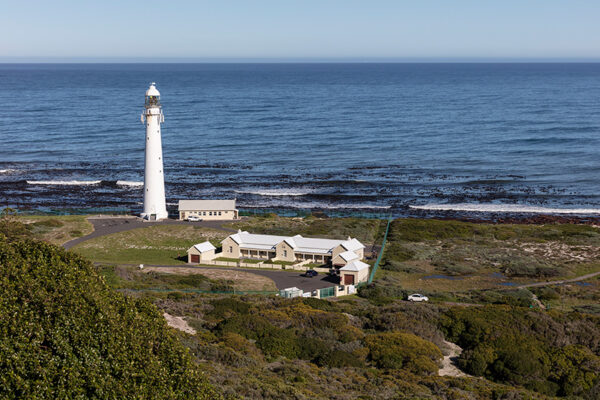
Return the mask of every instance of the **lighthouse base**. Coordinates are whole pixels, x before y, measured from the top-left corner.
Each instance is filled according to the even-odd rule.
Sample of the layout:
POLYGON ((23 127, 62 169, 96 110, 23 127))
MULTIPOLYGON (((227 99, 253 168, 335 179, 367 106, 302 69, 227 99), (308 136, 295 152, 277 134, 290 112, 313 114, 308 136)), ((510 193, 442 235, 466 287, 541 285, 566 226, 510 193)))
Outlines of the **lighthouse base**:
POLYGON ((157 221, 165 219, 168 219, 168 214, 165 210, 164 212, 154 213, 141 213, 140 216, 143 219, 150 221, 157 221))

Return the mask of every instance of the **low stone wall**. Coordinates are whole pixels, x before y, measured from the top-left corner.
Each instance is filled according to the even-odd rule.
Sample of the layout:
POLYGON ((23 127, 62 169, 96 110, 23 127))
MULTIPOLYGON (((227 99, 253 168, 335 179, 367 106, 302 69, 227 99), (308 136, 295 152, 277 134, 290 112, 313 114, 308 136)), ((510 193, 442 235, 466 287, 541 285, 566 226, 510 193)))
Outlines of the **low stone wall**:
POLYGON ((238 265, 240 266, 238 267, 249 268, 255 268, 276 269, 282 269, 282 266, 278 264, 270 264, 261 262, 259 263, 244 263, 240 262, 238 265))
POLYGON ((200 264, 209 265, 225 266, 232 267, 237 267, 239 263, 226 261, 212 260, 202 260, 201 259, 200 264))

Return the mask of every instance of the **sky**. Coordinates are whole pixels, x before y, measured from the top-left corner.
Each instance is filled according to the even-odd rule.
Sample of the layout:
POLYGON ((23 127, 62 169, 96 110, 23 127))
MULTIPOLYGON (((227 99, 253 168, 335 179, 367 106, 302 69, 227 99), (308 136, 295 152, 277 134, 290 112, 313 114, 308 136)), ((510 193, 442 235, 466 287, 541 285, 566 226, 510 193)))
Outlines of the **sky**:
POLYGON ((600 0, 278 0, 148 0, 144 1, 114 0, 95 1, 87 0, 0 0, 0 62, 52 61, 152 61, 175 60, 186 61, 301 60, 387 60, 394 61, 515 59, 534 60, 600 60, 600 0))

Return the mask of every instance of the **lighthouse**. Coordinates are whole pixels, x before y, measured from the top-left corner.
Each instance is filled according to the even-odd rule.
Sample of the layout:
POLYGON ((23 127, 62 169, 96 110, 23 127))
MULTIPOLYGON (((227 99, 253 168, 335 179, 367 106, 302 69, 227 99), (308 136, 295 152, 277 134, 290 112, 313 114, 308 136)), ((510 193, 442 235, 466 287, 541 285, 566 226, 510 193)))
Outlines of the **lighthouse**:
POLYGON ((158 220, 167 218, 168 214, 166 208, 162 152, 161 129, 161 124, 164 120, 160 102, 160 94, 153 81, 146 92, 145 97, 145 109, 141 116, 141 122, 146 124, 145 151, 144 199, 142 216, 141 217, 148 220, 158 220))

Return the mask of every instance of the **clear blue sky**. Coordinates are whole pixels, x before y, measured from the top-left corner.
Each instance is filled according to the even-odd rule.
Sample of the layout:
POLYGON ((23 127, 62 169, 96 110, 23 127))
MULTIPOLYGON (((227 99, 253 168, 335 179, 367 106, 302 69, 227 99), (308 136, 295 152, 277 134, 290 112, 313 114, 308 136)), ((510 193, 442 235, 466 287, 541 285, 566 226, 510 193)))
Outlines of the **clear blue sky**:
POLYGON ((220 0, 206 1, 180 0, 146 1, 32 0, 6 1, 2 4, 0 16, 0 60, 63 59, 97 58, 102 59, 152 59, 165 58, 204 59, 333 59, 340 58, 363 59, 462 59, 476 58, 557 59, 566 58, 600 60, 600 0, 323 0, 220 0))

